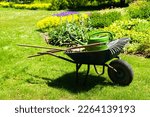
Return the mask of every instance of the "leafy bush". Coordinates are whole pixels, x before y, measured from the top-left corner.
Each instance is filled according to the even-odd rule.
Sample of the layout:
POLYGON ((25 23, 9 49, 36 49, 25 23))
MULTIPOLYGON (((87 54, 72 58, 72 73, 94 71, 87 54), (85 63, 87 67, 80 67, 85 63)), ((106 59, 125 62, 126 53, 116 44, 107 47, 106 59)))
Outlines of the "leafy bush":
POLYGON ((34 2, 34 0, 10 0, 13 2, 23 4, 28 4, 34 2))
POLYGON ((150 53, 147 52, 150 52, 150 26, 149 28, 150 23, 149 21, 142 19, 133 19, 131 20, 122 20, 116 21, 111 25, 109 27, 105 27, 104 30, 108 30, 114 33, 115 34, 115 38, 130 37, 131 39, 131 41, 129 45, 126 49, 127 53, 140 54, 144 54, 142 55, 149 56, 150 54, 150 53))
POLYGON ((52 5, 49 3, 50 4, 46 3, 39 3, 41 4, 37 3, 33 3, 35 4, 14 4, 13 7, 17 9, 28 9, 32 10, 41 9, 50 9, 52 5))
POLYGON ((138 32, 142 32, 149 33, 150 29, 150 22, 145 20, 143 20, 140 22, 136 25, 135 24, 134 30, 138 32))
POLYGON ((66 0, 62 0, 58 3, 60 3, 59 9, 67 9, 69 6, 69 2, 66 0))
POLYGON ((6 8, 11 7, 13 3, 11 2, 0 2, 0 7, 2 7, 6 8))
POLYGON ((60 7, 60 2, 57 0, 52 0, 51 3, 52 5, 51 10, 58 10, 60 7))
POLYGON ((82 6, 86 6, 86 4, 90 1, 88 0, 67 0, 69 4, 69 8, 77 8, 82 6))
POLYGON ((47 9, 47 10, 51 9, 51 5, 52 7, 51 3, 41 3, 27 4, 16 4, 12 2, 0 2, 0 6, 2 7, 9 8, 7 7, 12 7, 18 9, 28 9, 32 10, 41 9, 47 9))
POLYGON ((114 12, 102 13, 104 14, 97 13, 93 13, 90 18, 91 22, 91 26, 97 28, 101 27, 101 28, 109 26, 111 24, 116 20, 120 19, 121 15, 121 13, 116 11, 112 11, 114 12))
POLYGON ((51 0, 50 2, 52 5, 51 10, 56 10, 63 9, 67 9, 69 5, 68 1, 66 0, 60 0, 62 1, 58 0, 51 0))
POLYGON ((131 4, 130 5, 127 10, 131 18, 144 18, 142 19, 146 18, 149 18, 150 16, 150 2, 142 1, 137 1, 131 4))

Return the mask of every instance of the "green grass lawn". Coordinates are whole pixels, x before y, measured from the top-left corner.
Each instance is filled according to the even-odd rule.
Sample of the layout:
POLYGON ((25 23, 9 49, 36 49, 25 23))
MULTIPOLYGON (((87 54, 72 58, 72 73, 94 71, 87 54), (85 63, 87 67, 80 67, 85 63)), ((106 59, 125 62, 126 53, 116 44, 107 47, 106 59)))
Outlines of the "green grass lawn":
MULTIPOLYGON (((78 86, 76 85, 75 80, 75 65, 59 59, 55 58, 51 56, 43 56, 30 59, 27 59, 27 56, 35 53, 42 50, 30 48, 22 48, 17 46, 17 44, 23 44, 38 45, 47 46, 44 40, 40 35, 35 26, 36 22, 44 17, 55 12, 49 11, 39 10, 35 11, 29 10, 22 10, 8 9, 0 8, 0 99, 62 99, 100 99, 104 100, 123 99, 150 99, 150 59, 146 59, 142 57, 139 57, 131 55, 127 55, 121 54, 121 58, 126 61, 132 66, 134 73, 134 77, 133 81, 130 85, 125 87, 117 86, 112 84, 108 77, 107 72, 102 76, 97 76, 92 66, 87 84, 87 86, 82 85, 84 75, 86 70, 86 66, 81 67, 80 74, 80 82, 78 86)), ((66 56, 61 53, 61 55, 66 56)))

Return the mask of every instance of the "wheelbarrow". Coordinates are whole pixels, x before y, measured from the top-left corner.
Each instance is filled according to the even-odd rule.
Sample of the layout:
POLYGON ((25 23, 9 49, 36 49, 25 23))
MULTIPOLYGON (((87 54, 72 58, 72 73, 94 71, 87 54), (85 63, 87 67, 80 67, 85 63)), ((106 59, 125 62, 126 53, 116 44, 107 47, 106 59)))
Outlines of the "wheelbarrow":
POLYGON ((126 62, 122 60, 121 59, 119 56, 124 46, 128 43, 130 39, 128 38, 122 38, 109 42, 107 45, 108 49, 100 50, 87 51, 89 50, 82 51, 86 48, 90 47, 94 47, 99 46, 104 44, 102 43, 95 43, 84 45, 73 47, 72 47, 65 49, 54 48, 44 47, 35 46, 25 45, 18 45, 21 46, 28 47, 41 48, 48 49, 48 51, 42 52, 37 52, 37 54, 35 55, 29 56, 29 58, 44 55, 51 55, 58 58, 62 59, 69 62, 77 64, 76 65, 76 81, 78 82, 79 77, 78 73, 80 68, 83 64, 86 64, 87 66, 87 72, 86 74, 84 83, 86 83, 90 69, 90 66, 93 65, 97 74, 101 75, 105 73, 105 67, 109 68, 108 69, 108 75, 113 83, 116 84, 124 86, 128 85, 132 82, 133 78, 133 72, 131 66, 126 62), (61 52, 59 51, 64 51, 64 54, 68 55, 69 58, 57 55, 56 52, 61 52), (98 73, 98 71, 96 67, 98 65, 102 66, 102 72, 100 73, 98 73))

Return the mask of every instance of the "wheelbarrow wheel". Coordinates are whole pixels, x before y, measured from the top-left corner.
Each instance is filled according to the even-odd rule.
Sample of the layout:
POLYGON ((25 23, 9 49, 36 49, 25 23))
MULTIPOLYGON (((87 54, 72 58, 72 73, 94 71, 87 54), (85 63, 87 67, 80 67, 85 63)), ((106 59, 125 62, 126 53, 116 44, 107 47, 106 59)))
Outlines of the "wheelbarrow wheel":
POLYGON ((133 79, 133 73, 132 69, 128 63, 122 60, 116 60, 112 61, 109 65, 111 66, 109 67, 108 68, 108 74, 113 83, 123 86, 129 85, 132 81, 133 79))

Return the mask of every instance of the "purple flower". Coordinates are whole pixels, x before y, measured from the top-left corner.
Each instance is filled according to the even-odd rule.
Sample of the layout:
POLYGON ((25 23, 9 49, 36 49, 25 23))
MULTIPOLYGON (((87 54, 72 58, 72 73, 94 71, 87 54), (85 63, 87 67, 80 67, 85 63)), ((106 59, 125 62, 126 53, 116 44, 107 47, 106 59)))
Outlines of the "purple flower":
POLYGON ((78 12, 72 11, 68 11, 66 12, 62 12, 57 14, 53 14, 53 16, 66 16, 74 14, 78 14, 78 12))

